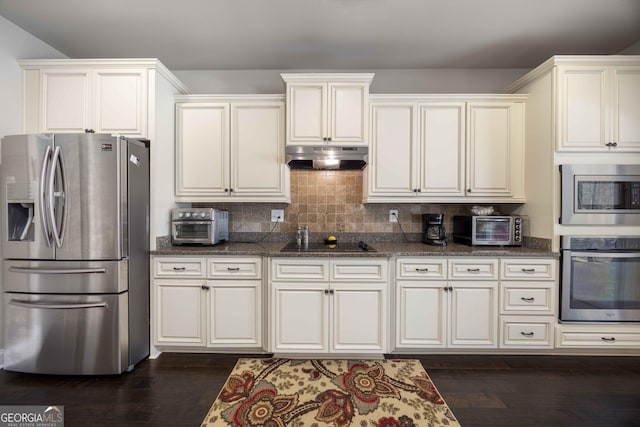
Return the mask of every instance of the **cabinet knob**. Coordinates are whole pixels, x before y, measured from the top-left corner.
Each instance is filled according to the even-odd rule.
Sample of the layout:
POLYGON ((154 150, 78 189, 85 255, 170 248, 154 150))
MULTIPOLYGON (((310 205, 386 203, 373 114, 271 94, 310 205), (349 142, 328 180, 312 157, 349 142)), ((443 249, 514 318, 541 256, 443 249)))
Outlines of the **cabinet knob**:
POLYGON ((416 268, 416 270, 415 268, 416 272, 427 272, 430 270, 427 268, 416 268))
POLYGON ((224 190, 225 193, 229 192, 229 190, 230 189, 226 188, 224 190))
POLYGON ((467 189, 467 193, 468 191, 469 193, 473 191, 471 189, 467 189))
POLYGON ((602 340, 608 342, 613 342, 615 341, 615 337, 601 337, 602 340))
POLYGON ((605 145, 608 147, 617 147, 618 143, 617 145, 617 142, 609 142, 605 145))
POLYGON ((95 133, 95 130, 91 129, 85 129, 85 131, 84 129, 85 133, 95 133))
POLYGON ((229 192, 233 192, 235 190, 231 188, 230 190, 229 188, 229 192))
POLYGON ((325 295, 329 294, 329 290, 325 289, 324 292, 325 295))
POLYGON ((185 271, 186 269, 186 267, 173 267, 173 271, 185 271))
POLYGON ((525 302, 534 302, 535 300, 535 298, 533 297, 521 297, 521 300, 525 302))
POLYGON ((532 337, 534 336, 534 332, 528 332, 522 331, 521 334, 522 335, 526 337, 532 337))
POLYGON ((478 268, 467 268, 467 271, 471 273, 476 273, 480 272, 480 269, 478 268))
POLYGON ((207 291, 209 290, 209 287, 205 285, 203 285, 202 284, 201 289, 207 291))
POLYGON ((533 268, 521 268, 521 271, 524 273, 535 273, 535 269, 533 268))

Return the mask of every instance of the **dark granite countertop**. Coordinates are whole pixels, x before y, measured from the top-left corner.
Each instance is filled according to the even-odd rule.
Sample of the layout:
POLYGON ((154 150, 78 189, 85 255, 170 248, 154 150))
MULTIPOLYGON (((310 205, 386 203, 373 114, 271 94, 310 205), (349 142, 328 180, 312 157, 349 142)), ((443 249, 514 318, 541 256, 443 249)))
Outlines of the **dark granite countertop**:
POLYGON ((451 243, 444 247, 433 246, 422 243, 375 242, 369 243, 377 251, 361 252, 343 252, 327 248, 324 252, 279 252, 288 242, 270 242, 254 243, 226 242, 213 246, 167 246, 151 251, 151 255, 176 256, 217 256, 221 255, 236 256, 302 257, 369 257, 367 258, 402 256, 473 256, 496 257, 506 256, 529 257, 558 257, 559 253, 524 247, 472 247, 455 243, 451 243))

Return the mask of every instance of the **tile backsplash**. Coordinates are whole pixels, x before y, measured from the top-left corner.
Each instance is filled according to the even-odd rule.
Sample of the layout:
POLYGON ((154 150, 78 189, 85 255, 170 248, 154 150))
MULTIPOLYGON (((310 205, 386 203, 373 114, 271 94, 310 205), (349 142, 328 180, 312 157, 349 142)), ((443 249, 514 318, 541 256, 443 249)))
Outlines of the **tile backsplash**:
POLYGON ((274 232, 294 232, 298 226, 308 225, 311 232, 334 233, 402 233, 420 233, 422 229, 422 213, 445 213, 445 227, 448 233, 452 231, 452 216, 456 214, 468 212, 470 205, 458 204, 401 203, 395 204, 362 204, 363 184, 363 171, 347 171, 291 170, 291 203, 202 203, 193 205, 228 209, 230 213, 230 232, 268 232, 274 228, 274 232), (284 209, 285 215, 284 222, 277 224, 269 222, 271 209, 284 209), (389 209, 397 209, 400 223, 389 223, 389 209))

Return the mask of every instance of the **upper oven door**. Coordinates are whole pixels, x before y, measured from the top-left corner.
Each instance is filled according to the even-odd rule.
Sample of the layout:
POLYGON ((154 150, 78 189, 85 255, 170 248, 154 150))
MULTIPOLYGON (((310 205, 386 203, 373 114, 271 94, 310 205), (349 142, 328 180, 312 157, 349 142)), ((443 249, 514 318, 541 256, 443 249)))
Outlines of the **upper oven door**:
POLYGON ((640 166, 630 165, 561 165, 562 179, 562 214, 561 223, 566 224, 610 224, 633 225, 640 224, 640 166))
POLYGON ((213 244, 214 232, 213 221, 172 221, 172 242, 179 244, 189 243, 196 244, 213 244))

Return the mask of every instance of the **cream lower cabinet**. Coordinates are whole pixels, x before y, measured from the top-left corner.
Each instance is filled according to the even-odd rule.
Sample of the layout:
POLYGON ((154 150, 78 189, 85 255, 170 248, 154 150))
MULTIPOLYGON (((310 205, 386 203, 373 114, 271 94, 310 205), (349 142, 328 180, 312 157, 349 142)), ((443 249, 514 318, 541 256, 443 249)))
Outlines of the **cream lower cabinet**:
POLYGON ((467 259, 423 258, 409 258, 401 257, 396 260, 396 349, 461 348, 496 348, 498 327, 497 302, 497 260, 471 258, 467 259))
POLYGON ((379 354, 386 352, 387 304, 387 259, 325 258, 273 258, 271 262, 271 333, 272 351, 276 353, 314 353, 379 354))
POLYGON ((176 148, 175 187, 176 201, 187 202, 290 202, 289 171, 284 158, 284 96, 242 96, 228 97, 188 95, 176 97, 176 148))
POLYGON ((498 96, 487 97, 459 96, 421 96, 377 95, 370 98, 370 145, 369 164, 366 170, 365 200, 369 202, 501 202, 524 201, 524 98, 498 96))
POLYGON ((153 257, 154 280, 153 284, 154 296, 152 307, 152 330, 154 345, 162 349, 191 347, 203 349, 236 350, 250 349, 256 351, 261 351, 263 343, 262 322, 262 282, 261 278, 262 262, 261 258, 249 257, 215 257, 211 258, 175 257, 153 257))
POLYGON ((557 267, 558 261, 554 258, 500 258, 500 348, 549 349, 554 347, 554 327, 557 322, 557 296, 558 292, 557 267))

